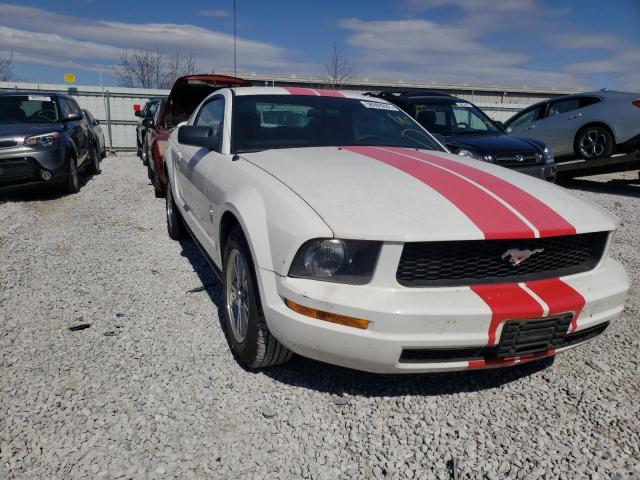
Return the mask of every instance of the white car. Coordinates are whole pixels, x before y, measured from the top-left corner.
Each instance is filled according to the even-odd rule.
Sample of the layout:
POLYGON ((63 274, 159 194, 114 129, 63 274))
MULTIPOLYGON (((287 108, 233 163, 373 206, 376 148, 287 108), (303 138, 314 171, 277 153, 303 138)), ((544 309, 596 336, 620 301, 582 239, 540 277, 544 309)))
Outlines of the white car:
POLYGON ((503 168, 450 154, 411 117, 387 102, 346 92, 279 87, 247 87, 220 90, 208 97, 169 139, 166 158, 168 184, 166 201, 168 232, 176 240, 189 232, 222 278, 227 340, 236 357, 245 367, 258 368, 285 362, 293 352, 325 362, 373 372, 421 372, 506 366, 550 356, 599 335, 622 310, 629 283, 624 268, 607 254, 618 222, 613 216, 582 201, 559 187, 503 168))

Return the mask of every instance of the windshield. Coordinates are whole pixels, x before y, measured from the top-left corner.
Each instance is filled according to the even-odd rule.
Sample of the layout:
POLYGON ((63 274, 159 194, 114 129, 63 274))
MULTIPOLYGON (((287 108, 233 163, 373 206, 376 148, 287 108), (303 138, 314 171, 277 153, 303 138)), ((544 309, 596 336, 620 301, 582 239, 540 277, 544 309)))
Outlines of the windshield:
POLYGON ((432 133, 437 133, 443 135, 493 134, 502 133, 484 113, 476 107, 470 103, 462 101, 453 101, 449 100, 441 101, 436 101, 431 102, 417 103, 413 103, 415 118, 423 127, 432 133))
POLYGON ((332 146, 395 146, 436 150, 442 150, 435 141, 410 117, 394 106, 386 103, 354 99, 319 96, 261 95, 242 96, 235 98, 235 121, 233 129, 233 143, 235 151, 242 152, 281 148, 332 146))
POLYGON ((6 96, 0 96, 0 124, 31 123, 58 123, 60 120, 58 106, 53 98, 45 95, 26 95, 6 96))

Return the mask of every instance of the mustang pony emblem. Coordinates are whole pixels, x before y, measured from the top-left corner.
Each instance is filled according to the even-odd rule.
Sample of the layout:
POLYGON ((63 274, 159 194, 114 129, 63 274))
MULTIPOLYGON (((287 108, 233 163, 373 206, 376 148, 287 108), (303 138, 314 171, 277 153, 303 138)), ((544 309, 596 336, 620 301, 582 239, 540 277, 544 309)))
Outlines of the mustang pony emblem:
POLYGON ((534 254, 543 252, 545 248, 537 248, 539 249, 530 250, 510 249, 505 252, 502 256, 502 260, 506 260, 510 262, 512 266, 517 266, 525 261, 534 254))

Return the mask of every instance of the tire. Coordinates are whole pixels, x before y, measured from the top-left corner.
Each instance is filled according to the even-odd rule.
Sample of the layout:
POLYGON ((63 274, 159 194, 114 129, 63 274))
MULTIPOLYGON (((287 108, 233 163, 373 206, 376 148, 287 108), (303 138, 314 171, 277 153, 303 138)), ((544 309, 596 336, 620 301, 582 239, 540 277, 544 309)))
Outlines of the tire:
POLYGON ((166 206, 167 230, 169 237, 174 240, 178 241, 186 238, 186 232, 182 217, 174 200, 170 183, 167 183, 166 206))
POLYGON ((226 337, 232 352, 240 364, 249 369, 255 369, 267 367, 283 363, 291 358, 292 353, 271 334, 266 323, 261 305, 260 295, 257 286, 254 264, 246 240, 240 227, 236 226, 230 234, 225 244, 223 256, 223 283, 224 309, 226 337))
POLYGON ((574 151, 577 157, 587 160, 610 157, 613 153, 615 149, 615 143, 611 132, 606 128, 596 125, 591 126, 587 126, 580 130, 576 135, 574 143, 574 151))
POLYGON ((142 160, 142 164, 145 166, 149 167, 149 157, 148 150, 146 144, 147 143, 144 143, 140 150, 140 155, 139 155, 142 160))
POLYGON ((164 198, 166 195, 165 189, 161 183, 158 175, 157 172, 153 172, 150 170, 152 176, 151 181, 154 188, 154 194, 156 198, 164 198))
POLYGON ((100 160, 100 154, 96 145, 92 145, 91 150, 91 159, 89 164, 87 165, 86 170, 90 175, 98 175, 101 173, 100 160))
POLYGON ((68 170, 67 179, 64 184, 64 192, 68 194, 75 194, 79 192, 80 188, 80 182, 77 164, 75 157, 69 155, 68 166, 68 170))

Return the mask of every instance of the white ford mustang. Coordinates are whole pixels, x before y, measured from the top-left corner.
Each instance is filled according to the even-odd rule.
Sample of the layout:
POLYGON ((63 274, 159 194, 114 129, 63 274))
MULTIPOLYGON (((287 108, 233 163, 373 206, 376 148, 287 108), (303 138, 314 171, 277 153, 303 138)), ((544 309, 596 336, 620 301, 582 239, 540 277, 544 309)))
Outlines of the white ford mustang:
POLYGON ((285 362, 293 352, 326 362, 374 372, 410 372, 468 369, 505 366, 547 357, 599 335, 622 310, 629 283, 623 267, 607 255, 617 222, 611 215, 580 200, 559 187, 496 166, 450 154, 414 120, 386 102, 345 92, 292 88, 247 87, 214 91, 196 110, 190 120, 171 135, 166 153, 168 232, 175 240, 189 232, 222 278, 227 339, 238 361, 252 369, 285 362))

